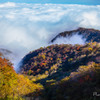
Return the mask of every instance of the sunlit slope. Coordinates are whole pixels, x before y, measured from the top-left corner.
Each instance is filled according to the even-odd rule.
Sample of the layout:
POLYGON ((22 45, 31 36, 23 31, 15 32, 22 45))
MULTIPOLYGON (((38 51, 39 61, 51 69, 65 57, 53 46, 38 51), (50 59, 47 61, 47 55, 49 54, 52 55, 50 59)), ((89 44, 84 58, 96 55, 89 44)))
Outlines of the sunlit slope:
POLYGON ((35 91, 39 89, 40 91, 41 86, 37 85, 33 83, 26 77, 25 77, 22 75, 17 74, 14 70, 11 63, 6 59, 4 57, 4 59, 0 57, 0 100, 15 100, 19 99, 24 95, 28 95, 26 94, 37 92, 35 91))

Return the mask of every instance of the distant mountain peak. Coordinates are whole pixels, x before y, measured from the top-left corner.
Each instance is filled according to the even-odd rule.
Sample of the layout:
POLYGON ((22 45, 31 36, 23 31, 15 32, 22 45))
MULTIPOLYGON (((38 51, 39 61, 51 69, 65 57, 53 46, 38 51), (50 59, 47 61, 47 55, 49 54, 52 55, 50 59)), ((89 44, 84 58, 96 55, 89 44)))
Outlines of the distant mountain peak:
POLYGON ((78 29, 69 31, 65 31, 60 33, 50 41, 52 43, 56 41, 56 39, 60 38, 61 37, 68 38, 70 35, 70 37, 76 34, 81 35, 83 39, 87 40, 84 42, 92 42, 90 41, 96 42, 100 42, 100 30, 98 30, 91 28, 87 28, 79 27, 78 29))

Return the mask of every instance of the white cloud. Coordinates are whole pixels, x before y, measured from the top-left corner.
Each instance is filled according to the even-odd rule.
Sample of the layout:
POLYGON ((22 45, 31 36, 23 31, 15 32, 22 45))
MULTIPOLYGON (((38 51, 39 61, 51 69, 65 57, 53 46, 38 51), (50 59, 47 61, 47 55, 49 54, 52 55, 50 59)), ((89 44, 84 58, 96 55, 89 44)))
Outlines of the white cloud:
POLYGON ((0 4, 0 8, 5 7, 3 8, 8 7, 15 7, 16 6, 15 3, 11 2, 6 2, 8 3, 0 4))
POLYGON ((96 11, 89 11, 91 12, 87 12, 83 13, 83 21, 80 23, 83 25, 90 26, 88 25, 92 26, 96 26, 94 25, 99 26, 100 26, 98 22, 99 22, 98 12, 96 11))
POLYGON ((100 24, 99 26, 100 20, 100 6, 95 6, 77 5, 72 5, 54 4, 31 4, 17 3, 13 3, 7 2, 9 3, 0 4, 0 46, 7 48, 12 51, 16 53, 20 53, 22 57, 23 56, 28 52, 35 49, 39 48, 40 46, 44 46, 48 45, 48 44, 53 37, 54 37, 60 32, 68 30, 72 30, 77 28, 80 27, 93 28, 100 29, 100 24))

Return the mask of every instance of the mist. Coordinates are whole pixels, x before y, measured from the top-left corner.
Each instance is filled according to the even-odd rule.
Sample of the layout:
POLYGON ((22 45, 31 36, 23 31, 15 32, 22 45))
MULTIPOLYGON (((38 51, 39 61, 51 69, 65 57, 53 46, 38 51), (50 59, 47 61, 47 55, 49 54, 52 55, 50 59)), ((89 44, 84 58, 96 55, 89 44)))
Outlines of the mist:
MULTIPOLYGON (((94 6, 81 5, 55 4, 33 4, 19 3, 7 2, 9 3, 4 3, 0 4, 0 48, 8 49, 9 50, 13 52, 16 56, 14 60, 11 61, 14 63, 15 70, 16 69, 18 68, 16 66, 20 60, 29 52, 41 47, 47 46, 51 39, 55 37, 58 33, 71 30, 76 29, 79 27, 91 28, 100 29, 99 20, 100 22, 100 5, 94 6)), ((70 40, 66 40, 62 38, 61 38, 55 42, 59 44, 57 41, 62 41, 61 43, 67 43, 71 44, 75 43, 84 44, 84 40, 80 37, 82 36, 74 35, 70 40), (75 40, 78 39, 78 41, 75 40)))
POLYGON ((83 37, 83 36, 78 34, 78 33, 74 34, 71 36, 70 36, 66 37, 68 36, 64 37, 60 37, 56 39, 53 43, 54 44, 70 44, 74 45, 77 44, 81 44, 82 45, 86 43, 86 39, 84 38, 83 37))

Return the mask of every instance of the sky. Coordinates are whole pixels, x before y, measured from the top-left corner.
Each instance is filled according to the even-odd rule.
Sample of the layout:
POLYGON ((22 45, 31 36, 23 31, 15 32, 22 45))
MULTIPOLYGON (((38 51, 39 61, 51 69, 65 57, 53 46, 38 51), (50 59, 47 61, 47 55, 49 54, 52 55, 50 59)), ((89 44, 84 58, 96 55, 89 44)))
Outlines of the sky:
MULTIPOLYGON (((14 57, 15 59, 11 61, 14 63, 15 70, 16 70, 18 66, 17 65, 25 55, 29 52, 39 48, 42 46, 42 47, 50 45, 50 41, 59 33, 65 31, 67 31, 79 28, 80 27, 89 28, 100 29, 100 0, 84 0, 84 3, 83 0, 57 0, 47 0, 34 0, 34 3, 33 0, 0 0, 0 48, 3 48, 12 51, 16 57, 14 57), (53 4, 51 3, 55 3, 56 4, 53 4), (26 4, 29 3, 31 4, 26 4), (45 4, 40 4, 43 3, 45 4), (46 4, 49 3, 50 3, 50 4, 46 4)), ((82 37, 76 34, 72 37, 68 39, 67 38, 65 39, 62 38, 57 40, 55 43, 58 43, 60 40, 60 43, 67 43, 74 44, 78 43, 80 44, 84 44, 84 41, 82 37)))
POLYGON ((61 4, 76 4, 89 5, 100 5, 100 0, 0 0, 0 3, 9 2, 23 3, 48 3, 61 4))

